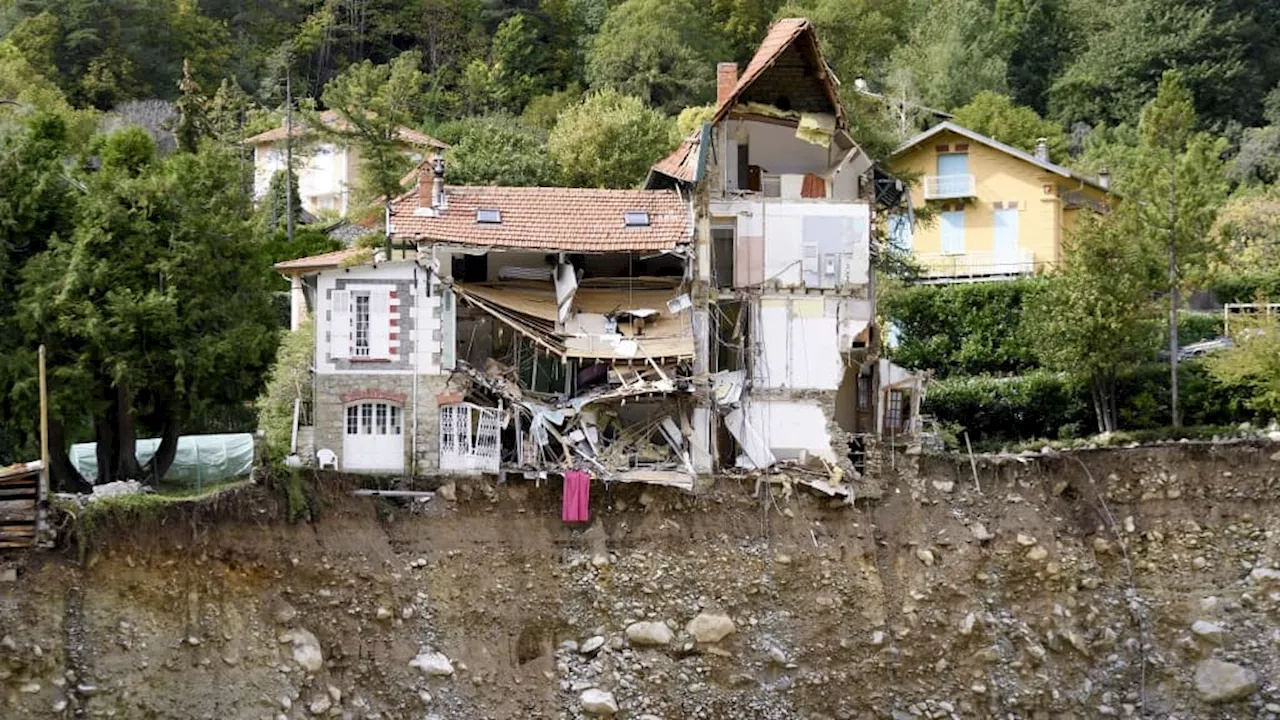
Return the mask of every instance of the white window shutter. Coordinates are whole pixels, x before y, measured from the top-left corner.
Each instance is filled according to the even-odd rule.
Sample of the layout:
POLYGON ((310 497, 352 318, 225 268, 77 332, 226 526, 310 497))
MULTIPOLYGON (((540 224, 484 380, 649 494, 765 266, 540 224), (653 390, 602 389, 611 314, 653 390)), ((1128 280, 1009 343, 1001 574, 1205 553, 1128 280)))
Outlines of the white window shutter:
POLYGON ((380 359, 390 358, 390 325, 389 292, 385 289, 376 289, 370 293, 370 357, 380 359))
POLYGON ((329 329, 330 343, 329 353, 332 358, 348 358, 351 353, 351 324, 352 318, 350 292, 345 290, 334 290, 332 294, 331 313, 331 320, 329 329))

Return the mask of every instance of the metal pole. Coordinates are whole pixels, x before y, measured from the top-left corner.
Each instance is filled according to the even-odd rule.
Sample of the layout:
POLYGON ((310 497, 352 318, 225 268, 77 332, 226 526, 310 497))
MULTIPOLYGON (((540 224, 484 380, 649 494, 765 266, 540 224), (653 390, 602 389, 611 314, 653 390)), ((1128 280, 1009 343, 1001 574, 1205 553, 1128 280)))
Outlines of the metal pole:
POLYGON ((285 139, 286 155, 286 190, 287 238, 291 244, 294 239, 295 223, 292 196, 293 189, 292 168, 292 138, 293 134, 292 113, 291 74, 290 58, 286 55, 286 135, 285 139))

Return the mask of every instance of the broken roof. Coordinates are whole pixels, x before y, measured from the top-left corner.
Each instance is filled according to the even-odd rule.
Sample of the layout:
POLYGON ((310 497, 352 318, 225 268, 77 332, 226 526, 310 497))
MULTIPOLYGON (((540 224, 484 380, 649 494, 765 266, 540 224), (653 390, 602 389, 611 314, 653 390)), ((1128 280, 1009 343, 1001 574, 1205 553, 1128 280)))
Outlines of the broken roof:
MULTIPOLYGON (((397 134, 399 140, 407 144, 435 148, 445 149, 450 147, 445 143, 421 132, 405 127, 399 127, 397 134)), ((282 126, 255 135, 244 140, 244 144, 255 145, 277 142, 284 139, 287 135, 286 128, 282 126)), ((330 110, 321 113, 320 118, 321 122, 330 127, 340 128, 346 124, 339 116, 336 111, 330 110)), ((305 135, 309 131, 304 122, 295 122, 292 131, 294 137, 305 135)))
MULTIPOLYGON (((772 25, 751 60, 741 74, 732 92, 717 104, 715 112, 709 122, 714 125, 724 120, 739 103, 750 98, 752 89, 770 69, 775 68, 785 75, 784 81, 790 88, 806 81, 816 81, 836 115, 836 127, 844 130, 847 126, 844 110, 837 93, 839 82, 822 55, 814 24, 806 18, 785 18, 772 25)), ((687 137, 675 151, 652 167, 652 171, 685 182, 696 182, 700 157, 701 134, 697 131, 687 137)), ((773 102, 774 98, 756 98, 767 104, 773 102)))
POLYGON ((419 188, 403 195, 392 202, 391 222, 395 238, 422 242, 473 246, 577 252, 669 251, 692 241, 689 207, 676 191, 540 187, 452 186, 445 189, 446 206, 438 212, 421 206, 419 188), (647 214, 648 224, 627 224, 627 213, 638 212, 647 214))
POLYGON ((951 121, 944 121, 913 137, 905 142, 893 152, 893 156, 897 157, 941 133, 949 131, 1021 160, 1056 175, 1077 180, 1105 192, 1112 192, 1108 187, 1100 183, 1096 177, 1080 173, 1061 165, 1037 158, 1032 154, 1006 144, 951 121))

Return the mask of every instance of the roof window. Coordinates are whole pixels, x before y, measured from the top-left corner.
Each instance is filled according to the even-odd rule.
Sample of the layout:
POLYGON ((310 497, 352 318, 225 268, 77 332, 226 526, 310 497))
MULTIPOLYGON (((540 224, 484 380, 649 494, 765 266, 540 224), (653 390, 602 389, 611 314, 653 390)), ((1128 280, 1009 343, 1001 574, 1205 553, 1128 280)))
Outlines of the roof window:
POLYGON ((476 222, 482 224, 501 224, 501 211, 498 209, 489 209, 483 208, 476 211, 476 222))
POLYGON ((643 210, 633 210, 624 212, 624 222, 626 227, 646 227, 650 225, 650 218, 648 212, 643 210))

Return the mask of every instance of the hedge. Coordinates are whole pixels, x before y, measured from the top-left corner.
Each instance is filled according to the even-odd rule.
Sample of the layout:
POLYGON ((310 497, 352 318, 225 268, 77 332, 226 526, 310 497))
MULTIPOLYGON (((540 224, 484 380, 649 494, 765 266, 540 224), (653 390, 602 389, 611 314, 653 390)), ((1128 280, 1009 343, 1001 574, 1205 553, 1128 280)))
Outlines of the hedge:
POLYGON ((936 376, 1022 373, 1035 368, 1037 363, 1030 344, 1021 329, 1023 303, 1049 281, 1031 278, 1002 282, 947 285, 925 285, 896 288, 882 296, 880 306, 887 321, 897 329, 898 346, 890 353, 895 363, 912 368, 931 369, 936 376))
MULTIPOLYGON (((1054 439, 1086 436, 1096 432, 1096 423, 1089 390, 1086 384, 1049 371, 1037 370, 1022 375, 1005 377, 983 376, 957 377, 932 381, 928 387, 923 412, 934 416, 944 428, 957 432, 966 429, 975 444, 986 447, 1041 438, 1054 439)), ((1158 428, 1169 424, 1169 366, 1153 361, 1118 379, 1120 427, 1129 430, 1158 428)), ((1256 419, 1208 375, 1202 362, 1193 359, 1179 364, 1180 400, 1184 425, 1226 425, 1256 419)))
POLYGON ((1209 287, 1218 301, 1224 303, 1249 303, 1261 299, 1280 303, 1280 273, 1246 273, 1215 279, 1209 287))

